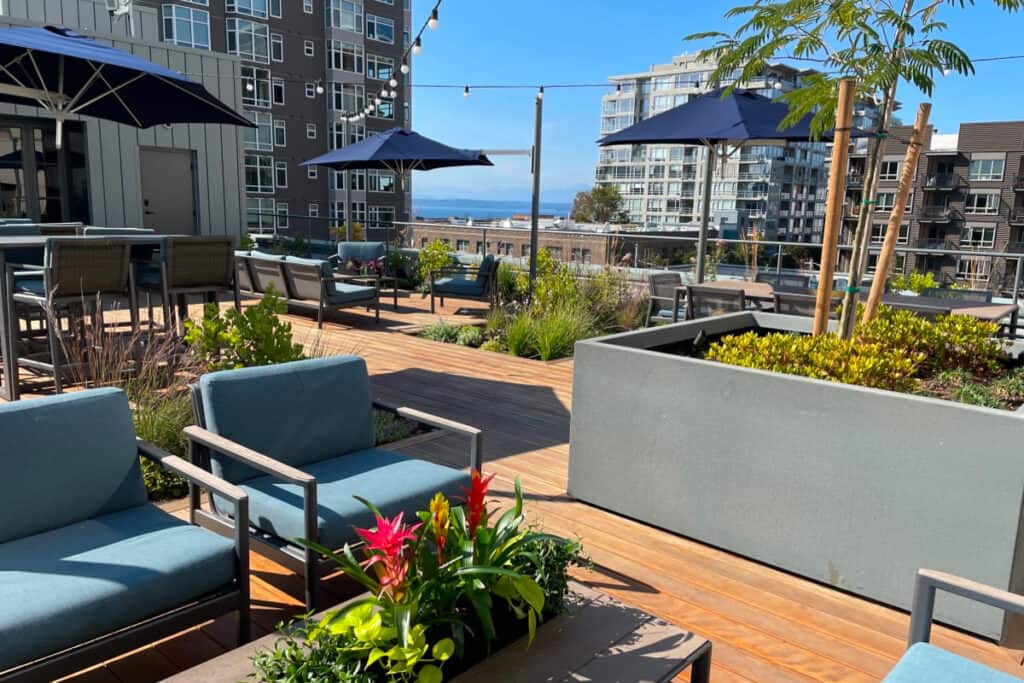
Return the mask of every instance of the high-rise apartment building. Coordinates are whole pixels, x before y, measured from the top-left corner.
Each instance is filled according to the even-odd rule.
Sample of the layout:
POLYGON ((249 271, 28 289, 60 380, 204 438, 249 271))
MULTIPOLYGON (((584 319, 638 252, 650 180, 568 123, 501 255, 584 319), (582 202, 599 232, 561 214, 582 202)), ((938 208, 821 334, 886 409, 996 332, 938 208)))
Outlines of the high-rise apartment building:
MULTIPOLYGON (((826 183, 826 145, 808 142, 745 146, 714 169, 711 205, 712 224, 720 227, 723 236, 750 235, 755 226, 763 238, 799 241, 819 241, 823 224, 826 183)), ((630 220, 647 230, 671 231, 700 220, 705 152, 702 147, 659 145, 602 147, 596 169, 596 184, 618 187, 630 220)), ((732 82, 713 83, 710 78, 716 64, 685 53, 668 64, 654 65, 646 72, 610 77, 613 88, 602 98, 601 135, 608 135, 644 119, 687 102, 690 98, 732 82)), ((772 98, 798 87, 806 73, 782 64, 769 66, 759 78, 740 84, 772 98)), ((872 106, 858 107, 858 125, 865 124, 875 111, 872 106)))
POLYGON ((409 44, 411 0, 136 0, 136 4, 153 6, 161 15, 161 41, 197 50, 232 54, 241 60, 242 107, 257 126, 244 134, 244 183, 247 228, 328 239, 330 227, 343 224, 347 213, 372 235, 382 235, 393 220, 407 217, 409 183, 403 196, 397 177, 389 171, 351 171, 350 206, 345 207, 344 174, 298 165, 303 161, 393 127, 411 125, 409 74, 400 74, 401 59, 409 44), (398 81, 397 98, 384 97, 371 114, 359 122, 345 123, 344 117, 361 113, 365 105, 389 90, 392 78, 398 81))
MULTIPOLYGON (((1024 253, 1024 121, 963 123, 955 134, 940 134, 929 127, 925 134, 924 150, 915 169, 913 186, 897 245, 913 248, 1024 253)), ((893 272, 932 271, 942 284, 956 283, 977 289, 1012 290, 1016 263, 1008 259, 966 255, 896 254, 893 272)), ((883 149, 879 186, 871 207, 871 242, 877 246, 883 241, 912 128, 893 127, 883 149)), ((849 244, 863 204, 864 175, 866 168, 866 141, 859 140, 852 145, 847 178, 843 241, 849 244)), ((869 273, 878 257, 871 254, 868 263, 869 273)))

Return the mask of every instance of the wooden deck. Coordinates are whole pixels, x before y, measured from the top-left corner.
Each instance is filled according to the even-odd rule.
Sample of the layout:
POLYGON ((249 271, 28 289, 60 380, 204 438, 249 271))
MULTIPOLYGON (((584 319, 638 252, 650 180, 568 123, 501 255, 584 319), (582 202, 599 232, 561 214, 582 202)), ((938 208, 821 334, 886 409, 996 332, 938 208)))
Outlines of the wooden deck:
MULTIPOLYGON (((340 313, 320 337, 307 317, 289 316, 298 338, 332 353, 355 352, 367 359, 377 396, 481 427, 485 433, 485 470, 497 474, 492 490, 499 505, 510 500, 514 479, 520 476, 534 520, 550 532, 581 537, 594 564, 593 570, 575 572, 582 581, 713 640, 713 681, 876 681, 882 679, 903 651, 909 618, 902 613, 577 502, 566 496, 572 361, 548 364, 428 341, 396 331, 433 320, 419 296, 403 298, 401 312, 393 313, 387 305, 381 327, 359 312, 340 313)), ((76 681, 155 681, 220 653, 231 645, 231 623, 226 618, 167 640, 71 678, 76 681)), ((300 581, 286 570, 253 555, 254 633, 265 634, 280 620, 299 611, 300 581)), ((952 630, 936 629, 933 640, 943 647, 1017 675, 1023 675, 1019 654, 952 630)), ((452 436, 441 436, 410 446, 406 452, 465 467, 465 446, 452 436)), ((340 599, 351 591, 342 578, 331 579, 328 589, 340 599)), ((452 318, 453 301, 443 314, 452 318)))

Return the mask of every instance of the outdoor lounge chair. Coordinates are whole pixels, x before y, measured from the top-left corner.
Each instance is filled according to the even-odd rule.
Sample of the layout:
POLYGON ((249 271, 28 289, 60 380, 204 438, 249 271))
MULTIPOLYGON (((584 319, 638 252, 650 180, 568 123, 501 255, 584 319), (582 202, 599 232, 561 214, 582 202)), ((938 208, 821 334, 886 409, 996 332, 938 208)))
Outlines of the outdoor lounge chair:
MULTIPOLYGON (((312 540, 335 550, 358 540, 353 527, 374 527, 373 513, 352 496, 360 496, 372 502, 388 517, 401 512, 411 521, 437 491, 456 497, 468 483, 467 473, 375 447, 374 407, 390 411, 404 418, 470 437, 468 466, 480 469, 480 430, 407 408, 394 408, 373 402, 365 362, 356 356, 338 356, 205 374, 193 389, 197 425, 184 430, 193 447, 193 460, 248 493, 253 549, 304 576, 306 609, 315 609, 318 577, 337 568, 297 542, 298 538, 312 540)), ((213 496, 210 512, 201 509, 198 493, 189 501, 193 518, 223 533, 235 533, 231 509, 213 496)))
POLYGON ((727 313, 744 311, 746 307, 746 298, 743 290, 728 290, 715 287, 696 285, 689 285, 686 290, 686 320, 723 315, 727 313))
POLYGON ((437 273, 432 273, 430 279, 431 313, 435 313, 435 297, 439 298, 441 306, 444 306, 445 298, 480 299, 493 300, 497 269, 500 261, 489 254, 483 257, 479 265, 475 267, 463 265, 445 267, 437 273))
POLYGON ((774 289, 783 291, 787 290, 794 291, 805 291, 809 288, 810 276, 797 274, 768 272, 761 271, 756 273, 755 278, 755 282, 764 282, 772 284, 774 289))
MULTIPOLYGON (((776 292, 773 297, 774 301, 774 312, 780 314, 815 317, 817 299, 816 295, 787 292, 776 292)), ((841 297, 833 294, 831 306, 828 317, 832 319, 838 319, 838 307, 841 303, 841 297)))
POLYGON ((907 650, 882 683, 1017 683, 1022 679, 995 670, 932 645, 929 642, 936 591, 940 590, 993 607, 1024 615, 1024 596, 1001 590, 945 573, 922 569, 918 573, 915 585, 907 650))
POLYGON ((330 257, 338 272, 356 274, 348 269, 348 264, 354 261, 364 264, 381 261, 385 258, 387 249, 385 242, 360 242, 356 241, 350 242, 342 241, 337 244, 337 254, 330 257))
POLYGON ((0 405, 0 634, 0 681, 50 681, 225 614, 238 611, 238 644, 249 640, 248 536, 240 534, 233 542, 173 516, 148 502, 138 456, 143 456, 217 495, 238 519, 247 519, 247 499, 240 489, 136 437, 127 398, 119 389, 103 388, 0 405))
POLYGON ((649 274, 648 279, 650 300, 647 321, 647 326, 654 322, 676 322, 680 319, 685 317, 685 307, 681 306, 674 311, 677 302, 676 288, 682 285, 682 275, 677 272, 659 272, 649 274))

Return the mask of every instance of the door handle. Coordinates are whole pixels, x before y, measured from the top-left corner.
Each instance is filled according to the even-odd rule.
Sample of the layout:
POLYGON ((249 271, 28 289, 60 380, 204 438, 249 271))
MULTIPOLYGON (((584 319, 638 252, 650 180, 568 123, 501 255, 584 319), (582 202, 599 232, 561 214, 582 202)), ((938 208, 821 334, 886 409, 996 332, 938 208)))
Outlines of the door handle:
POLYGON ((145 210, 144 213, 144 215, 154 215, 156 212, 149 210, 145 210))

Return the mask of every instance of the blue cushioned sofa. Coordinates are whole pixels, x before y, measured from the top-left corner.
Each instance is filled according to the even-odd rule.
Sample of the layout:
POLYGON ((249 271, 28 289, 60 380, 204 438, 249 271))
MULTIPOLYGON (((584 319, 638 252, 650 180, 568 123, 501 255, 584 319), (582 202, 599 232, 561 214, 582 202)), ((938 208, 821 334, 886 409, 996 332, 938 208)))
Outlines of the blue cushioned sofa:
POLYGON ((291 256, 272 255, 254 252, 235 252, 236 278, 240 291, 249 294, 261 295, 271 288, 291 305, 299 307, 316 308, 318 326, 322 328, 324 312, 326 308, 339 309, 354 306, 364 306, 375 309, 375 320, 380 321, 379 290, 378 286, 366 286, 342 282, 335 278, 330 260, 309 259, 291 256))
POLYGON ((148 502, 139 461, 140 454, 216 494, 238 520, 248 518, 246 493, 203 470, 136 438, 126 395, 118 389, 99 389, 0 405, 0 599, 0 680, 41 681, 60 677, 232 611, 239 613, 239 644, 249 639, 248 537, 241 533, 232 541, 173 516, 148 502))
POLYGON ((918 572, 914 591, 908 649, 882 683, 1013 683, 1022 680, 931 645, 929 641, 936 593, 939 590, 1011 612, 1024 613, 1024 596, 991 587, 945 573, 924 569, 918 572))
MULTIPOLYGON (((317 579, 323 570, 334 566, 295 542, 299 539, 314 540, 335 550, 358 540, 353 527, 373 527, 373 514, 353 496, 360 496, 377 505, 383 514, 390 516, 405 511, 407 518, 425 506, 437 491, 457 496, 468 483, 467 473, 375 447, 375 408, 389 411, 408 419, 469 437, 469 466, 480 468, 481 433, 476 429, 408 408, 389 406, 373 401, 365 362, 357 356, 339 356, 204 374, 193 393, 198 425, 184 430, 193 445, 193 457, 216 475, 238 485, 249 497, 253 549, 305 576, 306 608, 314 609, 317 579)), ((230 534, 235 527, 230 508, 214 495, 210 512, 201 509, 198 495, 190 501, 193 515, 211 528, 230 534)))
POLYGON ((440 298, 441 307, 444 306, 445 298, 482 299, 493 301, 494 292, 499 261, 489 254, 483 257, 478 266, 460 265, 447 267, 436 273, 432 273, 430 279, 431 313, 435 313, 435 297, 440 298))

